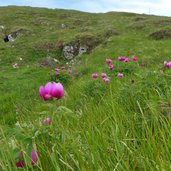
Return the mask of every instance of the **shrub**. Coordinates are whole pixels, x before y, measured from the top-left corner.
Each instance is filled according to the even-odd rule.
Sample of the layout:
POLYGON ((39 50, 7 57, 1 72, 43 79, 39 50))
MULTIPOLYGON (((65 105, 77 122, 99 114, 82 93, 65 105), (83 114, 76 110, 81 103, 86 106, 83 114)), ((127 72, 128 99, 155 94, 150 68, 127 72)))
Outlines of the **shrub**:
POLYGON ((69 85, 71 83, 72 79, 71 75, 70 75, 66 73, 61 73, 60 75, 56 76, 55 74, 51 75, 50 81, 58 83, 59 82, 63 84, 65 86, 69 85))

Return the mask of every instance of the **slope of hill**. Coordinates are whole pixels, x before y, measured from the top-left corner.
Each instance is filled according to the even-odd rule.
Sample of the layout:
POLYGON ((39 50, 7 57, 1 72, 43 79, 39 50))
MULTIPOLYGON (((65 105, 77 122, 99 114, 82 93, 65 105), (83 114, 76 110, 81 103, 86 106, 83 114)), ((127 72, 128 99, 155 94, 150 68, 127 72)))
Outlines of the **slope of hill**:
POLYGON ((163 61, 169 61, 171 52, 171 17, 166 17, 119 12, 112 12, 95 14, 69 10, 9 6, 11 7, 0 7, 0 71, 0 137, 1 141, 0 160, 0 170, 17 170, 16 163, 27 170, 134 170, 171 170, 170 160, 171 142, 170 132, 171 128, 170 121, 171 89, 170 68, 163 65, 163 61), (50 81, 59 81, 63 84, 65 93, 61 100, 42 101, 38 91, 40 86, 50 81), (73 59, 64 58, 64 51, 65 46, 73 47, 73 59), (5 43, 3 39, 5 35, 19 33, 14 42, 5 43), (101 73, 106 73, 111 82, 105 83, 101 78, 101 73), (131 58, 129 62, 122 62, 118 60, 119 55, 131 58), (105 61, 112 58, 114 67, 111 71, 105 61), (56 77, 54 68, 60 68, 65 65, 65 69, 56 77), (31 163, 33 149, 37 152, 38 159, 31 163), (44 124, 43 120, 48 116, 52 120, 51 124, 44 124), (88 51, 82 54, 78 54, 81 47, 86 47, 88 51), (92 73, 96 73, 100 76, 96 79, 91 78, 92 73), (137 57, 138 61, 131 60, 133 55, 137 57), (120 73, 124 74, 122 78, 116 76, 120 73), (18 152, 22 152, 22 157, 17 156, 18 152), (72 70, 72 74, 68 74, 68 69, 72 70))

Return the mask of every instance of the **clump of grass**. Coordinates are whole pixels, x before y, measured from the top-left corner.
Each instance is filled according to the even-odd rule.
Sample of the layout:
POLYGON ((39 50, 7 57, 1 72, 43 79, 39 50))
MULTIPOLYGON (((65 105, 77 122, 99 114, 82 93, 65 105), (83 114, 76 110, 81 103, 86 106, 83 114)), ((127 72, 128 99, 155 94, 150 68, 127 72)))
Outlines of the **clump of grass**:
POLYGON ((159 40, 164 40, 171 39, 171 29, 162 29, 157 31, 156 31, 150 34, 149 37, 150 39, 159 40))

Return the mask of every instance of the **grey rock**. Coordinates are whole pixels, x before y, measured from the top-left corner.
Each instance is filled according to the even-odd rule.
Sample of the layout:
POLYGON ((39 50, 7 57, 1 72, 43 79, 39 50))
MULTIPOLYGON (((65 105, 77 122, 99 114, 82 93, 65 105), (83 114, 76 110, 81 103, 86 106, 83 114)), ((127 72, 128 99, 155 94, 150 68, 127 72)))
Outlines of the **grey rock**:
POLYGON ((82 54, 87 52, 88 51, 88 47, 86 46, 80 46, 79 50, 79 54, 82 54))
POLYGON ((74 47, 72 46, 67 45, 63 47, 63 48, 64 57, 67 59, 72 59, 74 56, 74 47))

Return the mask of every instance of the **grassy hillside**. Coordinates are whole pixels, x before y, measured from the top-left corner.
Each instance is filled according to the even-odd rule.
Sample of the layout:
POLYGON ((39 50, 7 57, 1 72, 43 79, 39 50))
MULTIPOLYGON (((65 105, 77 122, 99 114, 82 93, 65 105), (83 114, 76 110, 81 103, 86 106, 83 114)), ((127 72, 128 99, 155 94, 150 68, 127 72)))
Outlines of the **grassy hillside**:
POLYGON ((165 17, 119 12, 114 12, 94 14, 70 10, 23 7, 14 7, 0 7, 0 26, 4 26, 4 29, 0 29, 0 118, 0 170, 18 170, 15 164, 19 161, 24 162, 23 170, 46 170, 51 171, 62 170, 124 170, 137 171, 162 170, 166 171, 171 170, 170 156, 171 146, 171 126, 170 122, 171 98, 171 69, 163 66, 163 61, 171 61, 171 17, 165 17), (59 100, 43 101, 39 95, 39 87, 53 80, 63 83, 64 89, 64 97, 59 100), (64 58, 61 45, 71 45, 76 46, 78 42, 83 45, 89 46, 89 52, 84 54, 75 56, 74 61, 64 58), (4 35, 19 31, 19 34, 14 42, 3 42, 4 35), (31 152, 33 148, 36 152, 39 160, 31 166, 31 152), (105 59, 113 59, 114 70, 109 70, 105 59), (60 72, 60 76, 55 76, 54 68, 59 68, 65 65, 65 70, 60 72), (111 82, 108 83, 102 82, 101 73, 106 73, 111 82), (122 62, 118 60, 119 55, 129 57, 130 62, 122 62), (44 124, 43 120, 48 116, 52 120, 51 124, 44 124), (100 76, 96 79, 91 78, 92 73, 96 73, 100 76), (131 58, 134 54, 139 60, 134 62, 131 58), (71 75, 67 74, 68 67, 73 70, 71 75), (118 72, 125 75, 121 78, 117 77, 118 72), (18 152, 22 152, 22 158, 18 157, 18 152), (50 66, 48 59, 53 61, 50 66), (17 68, 13 67, 17 62, 17 68), (43 62, 44 66, 40 66, 43 62))

